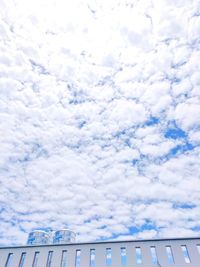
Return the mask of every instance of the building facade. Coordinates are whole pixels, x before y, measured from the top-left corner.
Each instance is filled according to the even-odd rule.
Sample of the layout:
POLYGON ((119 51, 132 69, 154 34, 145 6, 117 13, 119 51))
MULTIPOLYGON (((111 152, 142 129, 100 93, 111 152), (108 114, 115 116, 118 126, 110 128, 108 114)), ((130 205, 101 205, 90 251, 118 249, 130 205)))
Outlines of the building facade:
POLYGON ((61 244, 30 246, 2 247, 0 249, 0 267, 156 267, 200 267, 200 238, 181 238, 179 239, 168 239, 146 240, 124 241, 99 242, 91 243, 81 243, 61 244))

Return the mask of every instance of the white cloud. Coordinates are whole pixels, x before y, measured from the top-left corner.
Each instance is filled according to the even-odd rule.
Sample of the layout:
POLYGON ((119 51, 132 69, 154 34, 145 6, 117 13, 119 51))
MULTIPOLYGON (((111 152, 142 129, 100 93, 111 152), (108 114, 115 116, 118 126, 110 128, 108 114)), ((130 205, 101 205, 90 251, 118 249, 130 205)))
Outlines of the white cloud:
MULTIPOLYGON (((200 123, 200 116, 199 118, 200 111, 200 107, 198 103, 190 103, 189 101, 185 103, 181 103, 176 107, 175 114, 175 118, 178 123, 182 129, 183 128, 185 130, 189 130, 189 129, 198 127, 200 123)), ((195 99, 194 102, 196 102, 195 99)), ((198 99, 196 100, 198 101, 198 99)))
POLYGON ((41 227, 69 227, 78 232, 78 240, 83 241, 115 237, 122 239, 197 235, 200 221, 199 212, 199 135, 200 112, 199 73, 199 21, 197 1, 113 1, 83 1, 45 0, 39 1, 9 0, 0 2, 0 168, 0 244, 24 243, 27 235, 32 228, 41 227), (166 132, 173 132, 168 138, 166 132), (181 129, 185 133, 180 135, 181 129))
POLYGON ((129 125, 136 125, 144 122, 146 118, 145 110, 143 106, 144 105, 138 104, 134 101, 130 101, 124 100, 123 99, 121 100, 113 101, 109 108, 109 113, 111 113, 109 117, 109 120, 114 122, 119 125, 120 128, 126 127, 129 125))

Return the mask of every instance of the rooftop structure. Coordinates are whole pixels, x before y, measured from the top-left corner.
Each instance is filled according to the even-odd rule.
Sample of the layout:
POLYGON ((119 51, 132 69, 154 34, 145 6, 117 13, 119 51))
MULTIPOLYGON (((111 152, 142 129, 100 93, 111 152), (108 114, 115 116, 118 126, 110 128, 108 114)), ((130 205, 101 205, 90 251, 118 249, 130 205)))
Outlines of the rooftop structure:
POLYGON ((32 245, 9 247, 0 247, 0 267, 113 267, 151 267, 155 266, 162 267, 200 267, 200 238, 179 238, 177 239, 167 239, 145 240, 123 241, 96 242, 88 243, 77 243, 41 245, 32 245))
POLYGON ((31 232, 29 234, 27 242, 27 245, 40 245, 53 244, 51 243, 58 244, 63 244, 75 242, 76 234, 72 230, 68 229, 62 229, 54 231, 52 230, 49 232, 42 230, 34 230, 31 232))

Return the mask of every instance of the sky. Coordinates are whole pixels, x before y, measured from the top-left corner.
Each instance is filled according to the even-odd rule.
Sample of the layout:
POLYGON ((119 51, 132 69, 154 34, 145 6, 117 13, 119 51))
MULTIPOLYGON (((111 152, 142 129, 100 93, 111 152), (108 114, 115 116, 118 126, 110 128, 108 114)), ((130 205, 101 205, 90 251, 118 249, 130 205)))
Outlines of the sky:
POLYGON ((69 228, 77 232, 77 242, 103 240, 121 240, 200 236, 200 0, 194 0, 55 0, 0 0, 0 245, 17 244, 25 244, 29 232, 34 229, 54 229, 69 228))

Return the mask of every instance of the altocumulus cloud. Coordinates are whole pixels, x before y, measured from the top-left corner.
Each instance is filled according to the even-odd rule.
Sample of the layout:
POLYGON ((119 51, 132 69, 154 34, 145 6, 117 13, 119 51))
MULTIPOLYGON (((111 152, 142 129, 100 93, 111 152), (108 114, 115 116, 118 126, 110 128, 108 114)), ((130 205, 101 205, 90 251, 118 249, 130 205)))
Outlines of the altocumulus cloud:
POLYGON ((127 0, 91 1, 37 0, 33 1, 17 0, 0 0, 0 184, 0 244, 15 244, 25 242, 27 233, 33 228, 52 228, 69 227, 78 233, 78 241, 110 239, 146 238, 176 236, 197 236, 200 231, 200 90, 200 51, 200 0, 127 0))

